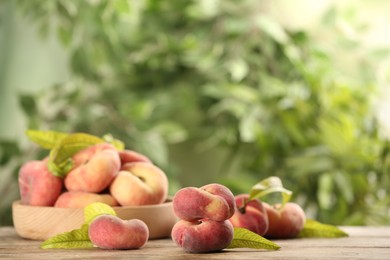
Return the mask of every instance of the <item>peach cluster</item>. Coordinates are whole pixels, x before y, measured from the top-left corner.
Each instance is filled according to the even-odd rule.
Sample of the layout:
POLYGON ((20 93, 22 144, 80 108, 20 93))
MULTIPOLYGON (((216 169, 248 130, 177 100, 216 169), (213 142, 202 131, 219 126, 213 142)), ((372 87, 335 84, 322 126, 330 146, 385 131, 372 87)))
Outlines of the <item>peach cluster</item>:
POLYGON ((234 215, 229 220, 234 227, 239 227, 247 229, 262 236, 270 238, 278 238, 280 239, 296 237, 302 229, 306 219, 304 211, 298 204, 291 202, 286 203, 282 206, 281 204, 271 205, 258 199, 249 199, 249 194, 240 194, 235 196, 236 208, 234 215))
POLYGON ((222 185, 212 183, 199 188, 191 187, 187 187, 179 190, 175 195, 173 199, 173 208, 176 215, 180 220, 174 226, 171 233, 172 238, 176 244, 188 252, 195 253, 201 253, 217 251, 224 249, 230 244, 233 238, 233 225, 227 220, 234 214, 235 208, 235 203, 234 196, 228 188, 222 185))
POLYGON ((79 208, 84 207, 93 202, 100 202, 105 203, 111 206, 122 206, 141 205, 160 204, 166 200, 168 193, 168 181, 167 177, 163 171, 151 162, 149 158, 137 152, 130 150, 126 150, 118 151, 113 145, 106 143, 101 143, 82 150, 72 156, 73 166, 64 178, 54 176, 48 169, 48 157, 40 161, 31 161, 27 162, 20 168, 19 175, 19 185, 22 204, 37 206, 47 206, 79 208))

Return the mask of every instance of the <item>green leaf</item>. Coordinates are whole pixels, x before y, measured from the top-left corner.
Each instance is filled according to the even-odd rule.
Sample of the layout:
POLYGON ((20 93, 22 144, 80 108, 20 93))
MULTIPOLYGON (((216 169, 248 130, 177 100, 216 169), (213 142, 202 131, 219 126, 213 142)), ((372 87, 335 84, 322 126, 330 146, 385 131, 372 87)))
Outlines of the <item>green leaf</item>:
POLYGON ((117 139, 115 139, 111 134, 107 134, 103 136, 103 140, 112 145, 118 150, 120 151, 125 149, 125 144, 121 141, 117 139))
POLYGON ((18 102, 20 105, 20 107, 26 115, 27 113, 32 120, 32 121, 30 124, 30 126, 35 126, 34 120, 33 118, 39 117, 38 114, 39 114, 38 109, 38 103, 35 96, 34 95, 24 94, 19 94, 18 97, 18 102))
POLYGON ((90 204, 84 208, 84 214, 85 224, 89 225, 97 216, 104 215, 111 215, 115 216, 117 215, 114 209, 108 205, 100 202, 96 202, 90 204))
POLYGON ((117 1, 113 1, 114 6, 117 12, 118 11, 120 13, 129 13, 130 9, 130 8, 129 4, 127 0, 115 0, 117 1))
POLYGON ((257 107, 247 111, 247 114, 243 115, 240 120, 239 125, 240 137, 243 142, 254 142, 256 139, 258 135, 259 130, 259 126, 258 122, 260 113, 261 115, 261 110, 257 107))
POLYGON ((59 176, 64 176, 68 173, 70 164, 71 157, 78 152, 90 146, 100 143, 106 142, 102 139, 93 135, 88 134, 84 133, 74 133, 68 135, 60 140, 50 152, 49 164, 55 164, 50 167, 51 170, 57 170, 52 174, 59 176))
POLYGON ((305 238, 315 238, 313 237, 322 238, 331 238, 346 237, 349 235, 348 234, 337 227, 332 225, 320 223, 320 222, 311 219, 307 219, 304 226, 302 230, 298 235, 298 237, 305 238))
POLYGON ((231 243, 227 248, 248 248, 259 249, 276 250, 280 249, 280 246, 269 240, 255 233, 244 228, 234 228, 234 235, 233 239, 231 243))
POLYGON ((60 142, 52 149, 51 154, 53 162, 60 163, 65 161, 79 151, 93 145, 95 145, 100 143, 104 143, 104 140, 96 136, 84 133, 73 133, 75 134, 70 134, 60 140, 60 142))
POLYGON ((232 61, 231 61, 228 68, 231 75, 233 81, 238 82, 239 82, 244 78, 246 77, 249 71, 249 67, 247 63, 242 59, 236 59, 232 61))
POLYGON ((318 180, 318 184, 317 195, 320 207, 323 209, 329 209, 333 206, 332 201, 332 196, 334 196, 334 191, 333 193, 334 187, 333 182, 334 178, 334 174, 328 173, 324 173, 319 176, 318 180))
POLYGON ((282 26, 273 20, 268 17, 264 16, 258 16, 255 22, 258 27, 269 36, 275 40, 277 42, 282 44, 286 44, 289 40, 288 35, 282 26))
POLYGON ((61 178, 65 177, 66 173, 68 173, 73 167, 73 160, 70 158, 68 159, 60 164, 60 165, 55 164, 53 161, 49 160, 48 163, 48 168, 51 173, 56 176, 61 178))
POLYGON ((76 229, 69 232, 62 233, 48 239, 41 243, 40 247, 43 249, 52 249, 56 248, 69 249, 74 248, 72 249, 79 248, 93 248, 93 245, 89 238, 88 233, 88 225, 84 224, 85 225, 82 225, 80 229, 76 229))
POLYGON ((25 133, 30 140, 38 144, 39 145, 43 148, 47 149, 51 149, 62 139, 68 135, 69 134, 55 131, 47 131, 31 130, 27 130, 25 133))
POLYGON ((271 176, 271 177, 265 179, 258 183, 253 186, 250 192, 250 195, 249 200, 260 198, 264 196, 269 194, 278 192, 281 193, 282 197, 282 205, 283 205, 289 201, 292 195, 292 191, 285 189, 280 178, 275 176, 271 176))
POLYGON ((59 26, 57 30, 57 33, 58 37, 65 46, 68 46, 70 43, 72 39, 72 31, 70 29, 66 28, 63 26, 59 26))

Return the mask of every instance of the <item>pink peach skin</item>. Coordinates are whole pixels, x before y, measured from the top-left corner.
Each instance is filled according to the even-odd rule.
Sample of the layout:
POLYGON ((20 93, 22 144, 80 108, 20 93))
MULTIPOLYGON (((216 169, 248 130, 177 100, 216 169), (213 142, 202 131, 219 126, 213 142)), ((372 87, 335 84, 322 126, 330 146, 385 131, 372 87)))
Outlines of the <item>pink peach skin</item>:
POLYGON ((121 159, 121 165, 132 162, 143 162, 152 163, 150 159, 146 156, 142 154, 132 150, 122 150, 124 151, 119 151, 120 161, 121 159))
POLYGON ((220 184, 213 183, 200 188, 192 187, 181 188, 175 195, 173 199, 173 208, 175 213, 178 218, 189 221, 197 219, 203 219, 205 218, 217 221, 223 221, 229 219, 234 214, 235 206, 234 196, 228 188, 220 184))
POLYGON ((262 236, 265 234, 268 229, 268 217, 264 207, 261 201, 257 199, 249 201, 249 194, 240 194, 235 196, 236 206, 236 210, 233 216, 229 220, 234 227, 238 227, 245 228, 249 230, 262 236))
POLYGON ((140 248, 145 245, 148 240, 149 236, 149 231, 147 225, 142 221, 138 219, 123 220, 115 216, 107 215, 102 215, 95 218, 90 225, 88 231, 91 242, 96 246, 100 248, 107 249, 136 249, 140 248))
POLYGON ((220 184, 214 183, 210 184, 208 184, 204 186, 200 187, 200 189, 204 190, 212 194, 222 197, 227 203, 229 207, 229 212, 228 216, 232 216, 234 214, 236 206, 235 199, 233 193, 225 186, 220 184))
POLYGON ((303 228, 306 219, 305 214, 302 208, 298 204, 291 202, 285 204, 282 209, 280 204, 272 206, 266 203, 263 204, 266 210, 269 222, 269 227, 265 235, 266 237, 271 238, 292 238, 296 237, 303 228))
POLYGON ((234 233, 232 224, 228 221, 222 221, 222 222, 210 220, 200 221, 193 221, 179 220, 174 226, 171 233, 172 238, 175 243, 186 251, 193 253, 202 253, 219 251, 227 247, 231 242, 233 238, 233 233, 234 233))
POLYGON ((72 156, 73 164, 73 169, 87 162, 96 154, 101 151, 106 150, 117 151, 115 147, 112 145, 108 143, 98 143, 100 144, 93 145, 82 150, 81 150, 72 156))
POLYGON ((35 160, 37 161, 30 161, 23 164, 19 171, 18 179, 21 201, 23 204, 35 206, 53 206, 61 192, 63 187, 63 180, 59 177, 54 176, 47 168, 47 160, 41 161, 35 160))
POLYGON ((76 167, 67 174, 65 178, 65 187, 70 191, 81 191, 98 193, 102 191, 107 188, 118 173, 120 168, 120 161, 118 153, 119 152, 108 149, 107 149, 96 152, 95 154, 82 164, 76 167))
POLYGON ((110 192, 113 196, 122 206, 143 205, 161 204, 167 199, 168 193, 168 180, 166 174, 159 168, 151 163, 143 162, 133 162, 131 163, 127 163, 123 165, 119 173, 110 185, 110 192))
POLYGON ((96 202, 101 202, 106 204, 110 206, 117 206, 119 205, 117 201, 109 194, 99 194, 86 192, 76 191, 69 191, 61 194, 58 198, 54 205, 55 207, 68 208, 81 208, 85 207, 90 204, 96 202))

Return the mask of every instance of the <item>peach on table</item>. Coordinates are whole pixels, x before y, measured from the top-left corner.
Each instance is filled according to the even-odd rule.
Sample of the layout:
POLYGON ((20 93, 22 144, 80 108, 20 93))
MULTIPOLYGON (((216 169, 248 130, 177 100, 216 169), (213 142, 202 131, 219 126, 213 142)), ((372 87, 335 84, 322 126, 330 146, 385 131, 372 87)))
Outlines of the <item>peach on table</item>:
POLYGON ((180 190, 176 193, 173 199, 173 208, 175 213, 181 220, 174 225, 171 234, 172 238, 178 246, 182 247, 185 251, 195 253, 202 253, 222 250, 228 246, 232 240, 234 232, 232 224, 227 220, 234 214, 235 208, 235 202, 233 193, 226 187, 220 184, 213 183, 199 188, 193 187, 187 187, 180 190))
POLYGON ((118 217, 110 215, 102 215, 95 218, 90 225, 88 230, 88 234, 90 239, 93 244, 101 248, 106 249, 136 249, 140 248, 145 245, 148 240, 149 236, 149 230, 146 224, 142 221, 138 219, 123 220, 118 217))

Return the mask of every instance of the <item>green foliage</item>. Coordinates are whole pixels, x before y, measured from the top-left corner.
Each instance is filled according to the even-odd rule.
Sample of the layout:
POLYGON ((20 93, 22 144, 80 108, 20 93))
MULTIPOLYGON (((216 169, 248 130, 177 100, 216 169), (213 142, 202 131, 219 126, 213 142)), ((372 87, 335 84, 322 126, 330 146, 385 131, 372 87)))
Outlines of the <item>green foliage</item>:
POLYGON ((348 237, 348 234, 342 230, 335 226, 330 225, 322 223, 319 222, 311 219, 307 219, 302 230, 301 231, 298 235, 298 237, 305 238, 333 238, 344 237, 348 237))
POLYGON ((45 249, 74 249, 93 248, 93 245, 88 235, 88 224, 83 224, 79 229, 75 229, 68 232, 61 233, 55 236, 48 239, 41 243, 40 248, 45 249))
POLYGON ((96 202, 90 204, 84 208, 84 224, 90 225, 95 218, 102 215, 108 215, 117 216, 117 215, 114 209, 110 206, 106 204, 98 202, 96 202))
MULTIPOLYGON (((125 142, 126 146, 144 153, 165 170, 170 178, 172 193, 179 185, 190 185, 177 182, 186 170, 180 171, 179 162, 170 157, 170 151, 176 144, 188 142, 187 150, 221 148, 228 153, 215 180, 209 177, 209 181, 218 181, 228 185, 234 192, 248 192, 250 187, 260 179, 275 175, 281 178, 287 188, 293 191, 296 199, 319 221, 332 224, 389 224, 390 196, 385 185, 389 185, 390 151, 389 143, 381 139, 372 105, 377 89, 375 75, 371 75, 369 50, 332 29, 340 16, 351 24, 355 23, 353 14, 340 14, 334 7, 324 17, 322 28, 332 32, 335 40, 327 42, 318 39, 309 31, 290 31, 265 13, 258 1, 105 1, 101 0, 69 1, 64 0, 42 1, 18 1, 21 11, 39 26, 43 34, 55 33, 68 51, 74 77, 70 82, 52 87, 49 91, 30 98, 23 96, 22 105, 30 119, 30 128, 72 132, 85 132, 100 136, 108 132, 125 142), (367 54, 364 63, 357 59, 348 64, 351 69, 344 71, 339 58, 341 54, 355 54, 360 51, 367 54)), ((206 171, 203 176, 216 176, 206 171)))
POLYGON ((256 249, 277 250, 281 248, 281 247, 275 243, 249 230, 244 228, 234 228, 234 234, 233 239, 229 246, 227 247, 228 249, 237 248, 251 248, 256 249))
POLYGON ((282 180, 279 178, 275 176, 271 176, 255 184, 251 189, 249 193, 249 200, 257 199, 264 200, 263 197, 270 194, 275 193, 280 194, 281 196, 281 202, 277 202, 283 205, 290 201, 292 194, 292 192, 283 187, 282 180))
POLYGON ((1 178, 0 187, 0 225, 8 224, 12 223, 12 217, 11 205, 13 201, 19 195, 19 191, 17 181, 17 169, 21 162, 25 157, 22 156, 22 152, 16 143, 10 142, 0 142, 0 180, 1 178))
POLYGON ((59 132, 53 131, 44 131, 32 130, 30 129, 25 132, 26 136, 33 142, 34 142, 40 146, 44 149, 50 149, 54 148, 59 141, 60 140, 64 138, 69 135, 66 133, 59 132))

